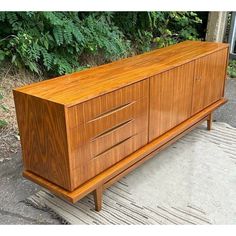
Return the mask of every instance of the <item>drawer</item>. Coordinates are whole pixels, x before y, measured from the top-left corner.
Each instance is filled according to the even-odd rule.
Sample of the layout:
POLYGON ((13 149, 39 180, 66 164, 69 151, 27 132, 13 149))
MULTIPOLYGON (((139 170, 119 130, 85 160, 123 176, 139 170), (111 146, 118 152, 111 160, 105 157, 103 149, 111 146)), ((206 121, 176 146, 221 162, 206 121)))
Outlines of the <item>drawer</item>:
POLYGON ((121 142, 115 145, 101 153, 95 156, 88 161, 76 166, 76 168, 72 170, 73 182, 73 187, 75 188, 102 172, 108 168, 112 166, 121 160, 134 152, 143 146, 147 143, 147 141, 148 133, 146 129, 145 131, 127 138, 125 139, 121 142))
POLYGON ((121 109, 133 102, 143 97, 148 97, 148 80, 143 81, 139 82, 117 90, 98 97, 77 105, 69 108, 69 123, 70 127, 79 125, 95 119, 107 114, 121 109))
POLYGON ((68 130, 69 148, 71 168, 74 174, 75 186, 76 186, 93 177, 121 160, 147 143, 148 135, 148 113, 149 97, 147 96, 148 88, 146 81, 134 85, 128 86, 129 88, 120 89, 119 92, 115 91, 108 95, 104 95, 98 98, 97 99, 98 103, 89 101, 85 104, 70 108, 67 116, 69 120, 67 130, 68 130), (104 109, 101 100, 106 104, 104 109), (81 114, 81 107, 83 108, 83 112, 81 114), (83 118, 79 118, 82 114, 83 118))

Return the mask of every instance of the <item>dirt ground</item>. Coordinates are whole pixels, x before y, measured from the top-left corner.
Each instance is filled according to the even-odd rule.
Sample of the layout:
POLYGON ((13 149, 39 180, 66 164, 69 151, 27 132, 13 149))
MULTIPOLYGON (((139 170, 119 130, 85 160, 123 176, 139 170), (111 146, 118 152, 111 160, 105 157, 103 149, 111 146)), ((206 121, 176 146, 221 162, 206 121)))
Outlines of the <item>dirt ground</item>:
MULTIPOLYGON (((34 193, 40 190, 40 187, 22 177, 22 165, 20 143, 20 138, 18 132, 13 99, 12 89, 20 86, 42 80, 42 77, 34 76, 26 73, 14 74, 14 72, 10 72, 4 68, 4 70, 0 72, 0 85, 1 93, 4 98, 0 101, 8 111, 0 110, 0 119, 6 120, 9 124, 5 127, 0 129, 0 224, 56 224, 61 223, 57 220, 52 218, 50 214, 26 205, 23 200, 34 193)), ((214 120, 227 123, 236 128, 236 79, 228 78, 226 85, 226 96, 230 101, 214 113, 214 120)))
POLYGON ((12 89, 20 86, 38 81, 42 79, 41 77, 34 77, 27 73, 14 73, 14 71, 10 72, 4 68, 0 73, 0 87, 3 98, 0 102, 0 105, 4 105, 7 110, 5 111, 0 108, 0 119, 7 121, 8 125, 0 129, 0 224, 59 224, 60 222, 52 217, 48 212, 43 212, 25 204, 23 200, 32 194, 40 190, 40 187, 23 178, 21 174, 23 169, 21 155, 20 141, 18 131, 13 98, 12 89))

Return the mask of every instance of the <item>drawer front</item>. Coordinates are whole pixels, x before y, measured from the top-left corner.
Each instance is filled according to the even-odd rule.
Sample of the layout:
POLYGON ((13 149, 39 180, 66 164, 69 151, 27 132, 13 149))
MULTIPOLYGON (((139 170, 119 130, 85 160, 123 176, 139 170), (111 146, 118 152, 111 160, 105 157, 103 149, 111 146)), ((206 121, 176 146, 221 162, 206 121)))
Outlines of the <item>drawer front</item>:
POLYGON ((102 96, 75 107, 70 108, 68 112, 68 130, 70 146, 70 157, 73 179, 75 188, 87 180, 95 176, 146 144, 148 137, 148 106, 149 102, 148 93, 148 81, 143 81, 102 96))
POLYGON ((148 87, 148 81, 147 80, 140 82, 115 91, 96 98, 90 100, 73 107, 69 109, 70 127, 76 127, 80 124, 83 124, 89 121, 91 121, 113 111, 119 110, 131 103, 143 97, 147 97, 148 87))

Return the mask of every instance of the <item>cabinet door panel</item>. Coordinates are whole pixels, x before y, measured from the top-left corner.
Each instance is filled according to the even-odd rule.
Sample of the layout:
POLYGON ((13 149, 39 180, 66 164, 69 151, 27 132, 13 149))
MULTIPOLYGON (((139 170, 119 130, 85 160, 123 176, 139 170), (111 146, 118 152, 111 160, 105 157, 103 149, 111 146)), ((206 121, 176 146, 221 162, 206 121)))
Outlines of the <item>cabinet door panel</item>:
POLYGON ((208 106, 220 99, 223 95, 224 86, 225 78, 226 65, 227 61, 228 52, 227 48, 203 57, 195 61, 195 66, 194 85, 193 94, 192 115, 193 115, 208 106))
POLYGON ((149 137, 149 141, 150 141, 156 138, 185 120, 190 117, 191 113, 192 93, 193 79, 194 67, 194 63, 190 62, 173 69, 150 78, 150 114, 149 137))

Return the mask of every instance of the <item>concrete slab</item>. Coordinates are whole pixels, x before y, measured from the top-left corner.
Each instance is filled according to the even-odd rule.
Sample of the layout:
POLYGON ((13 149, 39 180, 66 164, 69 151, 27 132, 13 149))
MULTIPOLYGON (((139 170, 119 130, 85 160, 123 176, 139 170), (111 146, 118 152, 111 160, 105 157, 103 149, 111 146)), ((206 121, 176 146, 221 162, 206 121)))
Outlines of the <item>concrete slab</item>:
POLYGON ((214 112, 213 116, 213 120, 220 122, 224 122, 230 124, 231 126, 236 127, 236 79, 229 78, 226 82, 226 86, 225 97, 229 99, 228 103, 227 103, 214 112))
POLYGON ((21 176, 22 168, 21 151, 19 150, 16 154, 12 154, 10 158, 4 159, 0 164, 0 224, 57 224, 60 222, 57 220, 52 218, 52 216, 47 212, 35 209, 33 207, 29 206, 22 202, 26 198, 40 190, 41 188, 35 184, 28 181, 21 176))

